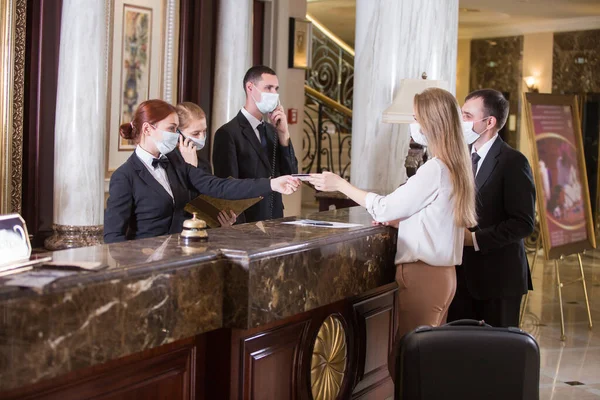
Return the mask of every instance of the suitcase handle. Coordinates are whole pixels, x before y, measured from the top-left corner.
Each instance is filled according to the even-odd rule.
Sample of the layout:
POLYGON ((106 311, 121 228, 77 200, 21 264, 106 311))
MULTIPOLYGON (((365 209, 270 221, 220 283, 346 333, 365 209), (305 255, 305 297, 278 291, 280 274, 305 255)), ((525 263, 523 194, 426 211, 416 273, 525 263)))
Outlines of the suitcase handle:
POLYGON ((470 319, 462 319, 460 320, 453 321, 444 325, 447 326, 474 326, 491 327, 491 325, 485 323, 485 321, 481 320, 481 321, 470 319))

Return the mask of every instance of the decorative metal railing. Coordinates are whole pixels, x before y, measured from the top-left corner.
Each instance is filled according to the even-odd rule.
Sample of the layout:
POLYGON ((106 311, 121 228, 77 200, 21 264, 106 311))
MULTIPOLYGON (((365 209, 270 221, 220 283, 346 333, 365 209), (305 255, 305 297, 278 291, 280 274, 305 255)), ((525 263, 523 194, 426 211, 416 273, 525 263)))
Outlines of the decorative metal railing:
POLYGON ((306 72, 306 84, 319 92, 345 106, 352 109, 353 91, 354 63, 354 53, 351 48, 325 29, 316 21, 311 17, 313 22, 312 47, 312 68, 306 72))
POLYGON ((354 50, 326 29, 320 23, 309 16, 313 24, 312 47, 312 68, 306 72, 303 149, 304 153, 302 168, 305 173, 327 170, 338 174, 348 180, 350 179, 351 149, 353 81, 354 71, 354 50))
POLYGON ((349 180, 350 176, 350 168, 352 111, 313 89, 305 85, 304 135, 303 139, 304 157, 302 161, 302 166, 304 173, 319 173, 325 170, 333 172, 349 180))

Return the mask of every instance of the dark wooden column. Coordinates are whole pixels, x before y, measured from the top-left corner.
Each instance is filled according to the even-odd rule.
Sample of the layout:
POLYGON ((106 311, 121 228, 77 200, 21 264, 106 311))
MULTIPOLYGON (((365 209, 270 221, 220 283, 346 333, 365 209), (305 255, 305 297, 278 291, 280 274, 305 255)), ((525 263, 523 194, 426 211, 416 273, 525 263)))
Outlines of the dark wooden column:
MULTIPOLYGON (((208 131, 211 132, 211 124, 214 72, 214 66, 218 4, 218 0, 181 0, 180 7, 180 34, 178 76, 178 89, 177 98, 178 102, 189 101, 198 104, 207 113, 208 131)), ((211 138, 208 134, 205 147, 199 153, 201 158, 210 161, 211 138)))
POLYGON ((52 233, 53 207, 54 138, 59 49, 62 4, 62 0, 27 0, 27 24, 25 70, 23 181, 23 215, 28 225, 29 233, 34 235, 33 247, 42 247, 44 239, 52 233))
POLYGON ((253 65, 263 65, 263 52, 264 34, 265 12, 265 5, 264 1, 258 0, 253 0, 253 65))

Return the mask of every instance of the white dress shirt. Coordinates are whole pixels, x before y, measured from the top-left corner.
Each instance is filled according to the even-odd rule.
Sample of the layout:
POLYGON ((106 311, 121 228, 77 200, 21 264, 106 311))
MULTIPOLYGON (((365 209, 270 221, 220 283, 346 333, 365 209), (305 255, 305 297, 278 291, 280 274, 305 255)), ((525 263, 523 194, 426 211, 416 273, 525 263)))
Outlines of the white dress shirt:
POLYGON ((260 134, 257 128, 263 121, 256 118, 243 107, 242 107, 241 111, 242 113, 246 118, 252 127, 258 139, 259 143, 261 143, 261 139, 260 134))
MULTIPOLYGON (((155 157, 149 153, 139 146, 137 146, 135 152, 138 157, 146 167, 150 173, 167 192, 174 200, 174 197, 169 183, 167 174, 165 169, 158 164, 156 168, 152 166, 152 162, 155 157)), ((159 158, 167 157, 161 154, 159 158)))
MULTIPOLYGON (((478 162, 477 168, 475 177, 478 173, 485 159, 491 148, 497 139, 499 134, 496 134, 478 150, 476 151, 473 145, 471 149, 471 154, 476 152, 480 156, 480 160, 478 162)), ((476 232, 471 232, 475 251, 480 251, 479 247, 477 243, 476 232)))
POLYGON ((464 228, 456 225, 454 219, 454 203, 451 197, 452 185, 449 171, 443 162, 436 158, 432 158, 420 167, 415 175, 408 179, 406 183, 387 196, 381 196, 374 193, 368 193, 366 199, 366 208, 376 221, 385 222, 400 219, 395 263, 400 264, 421 261, 434 266, 451 266, 461 264, 462 260, 464 241, 464 228))

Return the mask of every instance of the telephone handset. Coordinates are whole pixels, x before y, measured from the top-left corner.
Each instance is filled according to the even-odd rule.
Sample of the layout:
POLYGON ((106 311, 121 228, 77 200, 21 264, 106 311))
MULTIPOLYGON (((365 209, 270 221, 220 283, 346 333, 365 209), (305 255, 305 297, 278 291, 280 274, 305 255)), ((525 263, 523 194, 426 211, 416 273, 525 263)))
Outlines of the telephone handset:
MULTIPOLYGON (((276 167, 276 159, 278 143, 277 131, 275 130, 273 137, 273 147, 271 163, 271 178, 275 178, 276 167)), ((274 194, 272 191, 269 196, 269 219, 273 219, 274 198, 274 194)), ((276 121, 274 126, 277 128, 281 120, 276 121)), ((278 100, 278 106, 281 104, 278 100)), ((268 117, 271 118, 271 112, 268 117)))
MULTIPOLYGON (((274 131, 273 138, 273 147, 271 163, 271 178, 275 178, 275 173, 276 169, 275 167, 278 143, 277 133, 275 132, 274 131)), ((274 194, 271 190, 271 192, 269 196, 269 216, 271 220, 273 218, 274 198, 274 194)))

